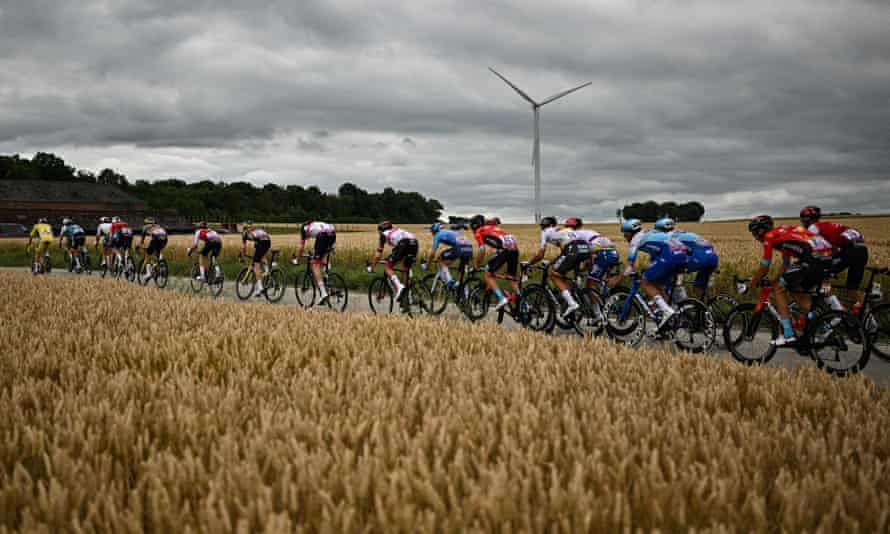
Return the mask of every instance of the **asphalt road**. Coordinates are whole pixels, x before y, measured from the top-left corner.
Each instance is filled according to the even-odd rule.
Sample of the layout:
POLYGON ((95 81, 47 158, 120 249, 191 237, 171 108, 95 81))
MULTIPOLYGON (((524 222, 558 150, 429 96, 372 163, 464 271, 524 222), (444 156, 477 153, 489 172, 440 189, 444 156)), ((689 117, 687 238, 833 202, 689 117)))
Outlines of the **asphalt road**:
MULTIPOLYGON (((781 348, 767 365, 771 367, 797 368, 803 366, 816 366, 811 358, 799 356, 795 350, 781 348)), ((884 361, 872 354, 865 369, 861 372, 877 384, 885 387, 890 385, 890 362, 884 361)), ((346 312, 371 314, 366 290, 350 291, 346 312)), ((191 293, 188 279, 171 277, 166 290, 191 293)), ((283 306, 298 306, 291 280, 289 280, 290 286, 281 301, 275 304, 283 306)), ((228 300, 238 301, 232 281, 226 280, 221 298, 228 300)), ((453 304, 449 304, 442 317, 457 321, 466 320, 453 304)), ((708 353, 711 357, 722 358, 734 361, 730 353, 717 345, 708 353)), ((572 331, 565 331, 555 328, 553 335, 573 337, 578 335, 572 331)), ((502 326, 508 329, 519 328, 508 316, 502 326)), ((50 276, 75 276, 64 271, 56 269, 50 276)), ((663 342, 665 346, 677 350, 672 342, 663 342)), ((653 344, 661 342, 645 339, 642 344, 653 344)), ((484 320, 493 321, 494 314, 490 313, 484 320)), ((255 302, 265 302, 264 298, 250 298, 255 302)), ((24 269, 4 268, 3 270, 14 270, 20 271, 24 269)), ((718 344, 721 337, 718 330, 718 344)), ((202 294, 208 295, 206 288, 202 294)), ((92 277, 99 277, 95 272, 92 277)))

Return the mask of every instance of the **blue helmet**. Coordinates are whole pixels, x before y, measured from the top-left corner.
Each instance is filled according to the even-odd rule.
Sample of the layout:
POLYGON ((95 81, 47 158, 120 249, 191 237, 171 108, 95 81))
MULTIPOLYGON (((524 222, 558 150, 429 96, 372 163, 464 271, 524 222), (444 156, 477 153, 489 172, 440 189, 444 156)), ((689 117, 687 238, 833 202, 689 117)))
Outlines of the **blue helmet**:
POLYGON ((437 222, 432 224, 429 228, 429 229, 432 234, 436 234, 437 233, 442 229, 442 225, 437 222))
POLYGON ((621 223, 621 232, 624 233, 637 232, 642 229, 642 225, 640 219, 627 219, 621 223))
POLYGON ((675 228, 675 222, 672 218, 666 217, 657 220, 654 225, 655 229, 662 232, 672 232, 675 228))

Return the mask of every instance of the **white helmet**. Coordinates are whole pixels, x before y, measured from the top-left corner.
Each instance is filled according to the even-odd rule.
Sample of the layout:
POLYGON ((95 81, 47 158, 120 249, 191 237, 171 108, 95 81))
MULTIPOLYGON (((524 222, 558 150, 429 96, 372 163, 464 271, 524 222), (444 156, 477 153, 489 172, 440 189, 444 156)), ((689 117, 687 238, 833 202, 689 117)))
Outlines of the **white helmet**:
POLYGON ((111 220, 112 223, 117 223, 121 221, 120 217, 118 216, 113 216, 111 220))

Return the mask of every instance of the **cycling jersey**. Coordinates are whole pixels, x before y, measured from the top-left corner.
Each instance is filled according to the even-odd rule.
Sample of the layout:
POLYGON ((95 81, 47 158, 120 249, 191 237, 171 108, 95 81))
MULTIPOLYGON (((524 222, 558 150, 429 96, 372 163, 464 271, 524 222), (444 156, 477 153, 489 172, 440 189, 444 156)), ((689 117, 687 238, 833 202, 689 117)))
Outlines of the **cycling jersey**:
POLYGON ((675 230, 669 234, 672 238, 677 240, 684 244, 688 248, 690 253, 694 253, 701 249, 714 251, 714 245, 708 240, 693 232, 682 230, 675 230))
POLYGON ((864 237, 859 231, 842 224, 828 221, 817 221, 808 228, 809 231, 824 238, 833 246, 837 248, 841 248, 850 244, 864 242, 864 237))
POLYGON ((147 237, 151 237, 153 239, 167 239, 167 232, 164 228, 159 225, 155 224, 150 224, 143 226, 141 234, 143 238, 147 237))
POLYGON ((60 231, 60 235, 69 239, 72 240, 76 237, 85 235, 84 229, 80 226, 74 223, 63 226, 60 231))
POLYGON ((561 249, 570 243, 576 241, 589 242, 582 236, 585 234, 579 234, 580 231, 569 229, 559 229, 555 227, 549 227, 541 231, 541 237, 540 248, 545 249, 547 244, 555 245, 561 249))
POLYGON ((396 247, 401 240, 416 240, 416 236, 410 232, 407 231, 400 228, 393 228, 380 233, 380 239, 379 244, 381 248, 386 244, 396 247))
POLYGON ((53 233, 52 228, 49 224, 43 223, 38 223, 33 226, 30 235, 32 238, 37 237, 39 238, 41 242, 53 242, 53 233))
POLYGON ((514 250, 518 249, 518 242, 514 236, 505 232, 499 227, 495 225, 484 225, 477 229, 474 233, 475 238, 480 247, 490 246, 498 250, 505 249, 514 250))
POLYGON ((318 221, 314 221, 310 223, 302 225, 301 230, 301 237, 303 242, 309 238, 316 238, 320 235, 329 234, 333 234, 335 230, 334 226, 330 224, 318 221))
POLYGON ((96 238, 103 237, 103 244, 108 247, 111 237, 111 223, 102 223, 97 226, 96 238))
POLYGON ((595 252, 610 250, 616 250, 616 246, 614 242, 609 238, 605 236, 600 235, 588 241, 592 244, 592 250, 595 252))
POLYGON ((671 238, 670 234, 654 230, 640 231, 634 236, 630 243, 630 249, 628 255, 628 263, 634 263, 639 251, 646 252, 653 259, 661 257, 665 257, 680 253, 686 254, 688 248, 678 240, 671 238))
POLYGON ((823 238, 802 228, 789 225, 783 225, 767 231, 763 238, 763 253, 761 263, 767 266, 771 263, 773 252, 778 251, 786 258, 794 258, 803 260, 816 256, 825 256, 830 254, 832 248, 830 243, 823 238))
POLYGON ((472 249, 472 244, 470 240, 465 237, 462 233, 456 231, 446 230, 439 230, 433 237, 432 249, 433 251, 437 250, 440 244, 446 245, 450 247, 461 248, 468 248, 472 249))
POLYGON ((197 246, 201 240, 208 242, 220 242, 221 244, 221 239, 218 233, 211 229, 205 229, 200 229, 195 232, 194 239, 194 246, 197 246))
POLYGON ((256 228, 249 230, 242 232, 242 242, 252 241, 256 242, 263 241, 268 241, 271 239, 269 234, 264 230, 260 228, 256 228))
POLYGON ((119 222, 110 224, 110 232, 113 236, 119 232, 124 228, 128 228, 129 227, 127 223, 122 221, 119 222))
POLYGON ((675 230, 669 234, 675 239, 678 240, 687 247, 689 256, 687 261, 686 270, 692 273, 697 273, 694 285, 700 289, 704 289, 708 286, 711 276, 717 268, 719 264, 719 256, 717 255, 713 245, 710 241, 693 232, 682 230, 675 230))

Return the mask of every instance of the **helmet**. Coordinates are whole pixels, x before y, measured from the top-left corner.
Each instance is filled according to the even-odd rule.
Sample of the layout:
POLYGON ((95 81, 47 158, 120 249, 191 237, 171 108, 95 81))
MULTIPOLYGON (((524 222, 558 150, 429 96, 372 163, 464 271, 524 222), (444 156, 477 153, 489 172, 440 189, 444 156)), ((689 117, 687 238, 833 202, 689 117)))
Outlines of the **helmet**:
POLYGON ((821 216, 821 208, 814 206, 807 206, 800 211, 800 220, 806 224, 807 226, 815 222, 820 220, 821 216))
POLYGON ((621 223, 620 229, 622 233, 636 233, 642 229, 642 225, 640 219, 627 219, 621 223))
POLYGON ((113 216, 111 220, 112 223, 117 223, 121 221, 120 217, 118 216, 113 216))
POLYGON ((480 227, 485 223, 485 219, 483 215, 477 214, 470 219, 470 227, 475 230, 480 227))
POLYGON ((71 218, 66 217, 62 219, 62 224, 64 225, 68 225, 72 223, 73 222, 71 218))
POLYGON ((675 222, 672 218, 666 217, 657 220, 654 225, 655 229, 662 232, 669 232, 675 230, 675 222))
POLYGON ((47 218, 45 217, 40 217, 37 222, 39 224, 47 224, 48 222, 47 218))
POLYGON ((491 217, 493 218, 486 219, 484 223, 486 225, 497 225, 501 224, 501 221, 499 217, 491 217))
POLYGON ((752 233, 758 233, 762 231, 768 231, 774 227, 774 223, 772 218, 768 215, 758 215, 751 220, 748 225, 748 230, 752 233))
POLYGON ((437 222, 432 224, 429 228, 430 232, 433 234, 437 233, 442 229, 442 225, 437 222))
POLYGON ((378 231, 382 232, 393 228, 393 225, 391 221, 386 220, 386 221, 381 222, 378 226, 378 231))
POLYGON ((247 220, 242 225, 244 229, 250 229, 254 227, 254 224, 252 220, 247 220))
POLYGON ((146 217, 143 222, 147 225, 155 224, 155 219, 152 217, 146 217))
POLYGON ((570 217, 564 221, 563 225, 570 228, 575 229, 582 227, 582 219, 574 217, 570 217))
POLYGON ((201 229, 205 229, 209 226, 208 225, 206 221, 200 221, 196 223, 196 227, 200 228, 201 229))
POLYGON ((106 216, 103 216, 99 218, 99 222, 105 224, 103 223, 107 223, 111 222, 111 220, 110 218, 106 216))
POLYGON ((549 216, 540 218, 542 219, 539 222, 540 227, 543 229, 556 225, 557 221, 555 217, 549 216))

